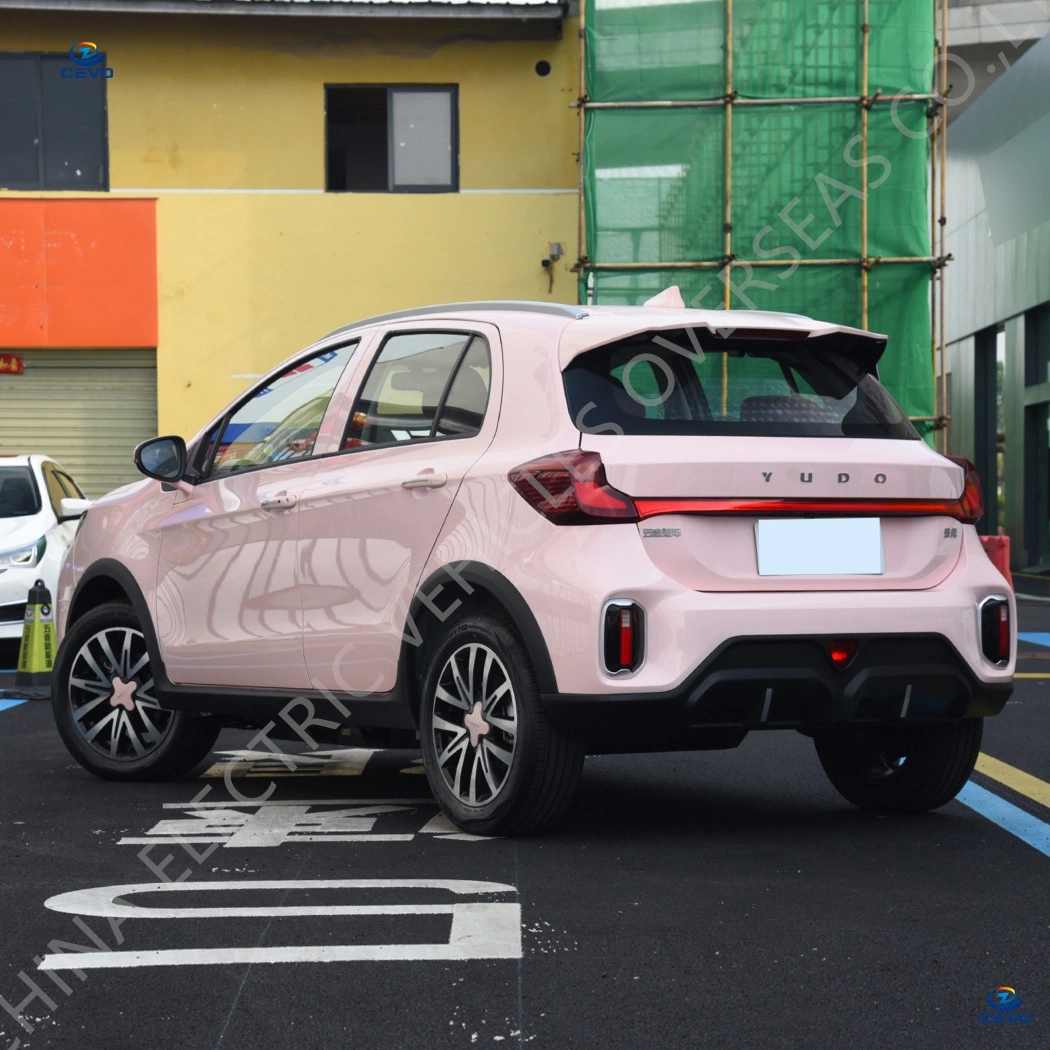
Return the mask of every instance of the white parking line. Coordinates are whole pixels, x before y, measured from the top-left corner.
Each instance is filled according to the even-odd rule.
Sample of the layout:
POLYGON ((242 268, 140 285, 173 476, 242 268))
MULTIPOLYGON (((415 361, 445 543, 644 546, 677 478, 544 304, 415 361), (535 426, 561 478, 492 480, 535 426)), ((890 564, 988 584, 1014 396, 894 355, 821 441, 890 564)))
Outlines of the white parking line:
POLYGON ((279 757, 270 751, 234 750, 216 752, 223 760, 212 765, 200 775, 204 778, 221 778, 227 775, 238 778, 322 776, 357 776, 363 773, 369 761, 376 751, 368 748, 338 748, 307 753, 283 754, 279 757), (295 768, 288 767, 290 761, 295 768))
POLYGON ((366 890, 403 891, 414 897, 418 891, 486 898, 518 893, 514 885, 468 880, 357 880, 257 880, 206 882, 178 882, 108 886, 73 891, 50 898, 44 905, 54 912, 114 919, 228 919, 241 917, 386 916, 450 915, 452 920, 447 941, 385 944, 287 945, 89 952, 71 946, 71 952, 45 955, 39 969, 54 971, 161 966, 317 962, 420 961, 486 959, 518 959, 522 958, 520 903, 490 900, 428 902, 417 900, 396 904, 353 904, 192 907, 143 907, 127 901, 138 894, 266 891, 366 890))

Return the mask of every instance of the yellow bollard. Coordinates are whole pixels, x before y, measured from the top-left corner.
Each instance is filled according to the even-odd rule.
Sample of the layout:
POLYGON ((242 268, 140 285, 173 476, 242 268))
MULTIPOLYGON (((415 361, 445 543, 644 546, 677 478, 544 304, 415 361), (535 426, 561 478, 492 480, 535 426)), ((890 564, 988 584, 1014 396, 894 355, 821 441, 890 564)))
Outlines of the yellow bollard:
POLYGON ((32 699, 48 699, 50 695, 50 684, 54 658, 54 616, 51 595, 42 580, 37 580, 29 592, 17 667, 13 687, 2 695, 32 699))

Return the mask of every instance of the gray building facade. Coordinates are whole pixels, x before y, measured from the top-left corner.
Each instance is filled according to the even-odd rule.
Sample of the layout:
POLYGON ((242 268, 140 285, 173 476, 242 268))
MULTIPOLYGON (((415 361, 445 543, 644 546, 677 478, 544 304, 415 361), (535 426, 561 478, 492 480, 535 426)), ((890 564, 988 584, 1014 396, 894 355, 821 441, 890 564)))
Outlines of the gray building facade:
POLYGON ((948 269, 946 287, 951 452, 972 458, 981 473, 987 510, 981 531, 992 533, 1001 528, 1010 536, 1013 569, 1050 573, 1050 37, 1044 37, 999 77, 952 123, 949 135, 947 249, 954 258, 948 269))

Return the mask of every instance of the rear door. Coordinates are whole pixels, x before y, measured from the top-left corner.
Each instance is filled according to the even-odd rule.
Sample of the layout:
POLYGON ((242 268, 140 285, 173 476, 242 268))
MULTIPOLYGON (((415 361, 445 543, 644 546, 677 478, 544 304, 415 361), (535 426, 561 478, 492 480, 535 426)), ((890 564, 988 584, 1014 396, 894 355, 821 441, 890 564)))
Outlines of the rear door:
POLYGON ((654 501, 662 512, 639 525, 647 551, 661 570, 692 589, 718 591, 755 590, 927 588, 940 583, 957 563, 962 544, 958 520, 929 514, 904 517, 879 515, 879 500, 955 500, 962 494, 962 469, 925 445, 869 369, 831 336, 788 342, 751 336, 739 339, 667 331, 589 351, 572 360, 564 375, 571 413, 582 431, 581 448, 599 452, 610 484, 638 500, 654 501), (767 557, 760 566, 759 548, 782 540, 783 528, 763 525, 772 518, 821 519, 846 517, 877 518, 878 525, 802 527, 799 542, 826 543, 843 534, 847 545, 870 546, 872 558, 856 558, 856 571, 837 572, 829 553, 826 572, 770 573, 767 557), (676 513, 683 500, 710 501, 703 512, 676 513))
MULTIPOLYGON (((385 693, 394 687, 403 631, 410 602, 426 562, 453 504, 463 477, 493 440, 503 386, 499 333, 492 325, 451 323, 440 328, 432 323, 399 325, 385 330, 330 454, 324 458, 300 500, 299 557, 304 623, 304 648, 312 688, 385 693)), ((434 597, 437 605, 446 609, 453 599, 434 597)))

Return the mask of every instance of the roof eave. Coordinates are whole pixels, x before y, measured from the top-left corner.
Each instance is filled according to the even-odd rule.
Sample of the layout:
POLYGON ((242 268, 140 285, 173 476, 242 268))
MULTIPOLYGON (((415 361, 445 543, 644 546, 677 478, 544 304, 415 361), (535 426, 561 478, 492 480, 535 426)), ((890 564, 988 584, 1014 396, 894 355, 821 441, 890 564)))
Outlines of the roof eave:
POLYGON ((318 4, 295 2, 252 3, 245 0, 79 0, 0 0, 0 9, 67 11, 131 14, 182 14, 249 15, 280 17, 302 16, 320 18, 345 17, 439 19, 481 19, 527 21, 560 21, 566 14, 566 3, 527 4, 473 3, 451 3, 432 0, 425 2, 341 2, 318 4))

